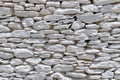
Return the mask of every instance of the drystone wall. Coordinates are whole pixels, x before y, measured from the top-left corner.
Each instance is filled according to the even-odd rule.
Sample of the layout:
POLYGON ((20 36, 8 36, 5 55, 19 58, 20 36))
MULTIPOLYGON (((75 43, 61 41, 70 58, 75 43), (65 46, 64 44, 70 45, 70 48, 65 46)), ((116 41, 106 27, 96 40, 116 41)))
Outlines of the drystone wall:
POLYGON ((0 0, 0 80, 120 80, 120 0, 0 0))

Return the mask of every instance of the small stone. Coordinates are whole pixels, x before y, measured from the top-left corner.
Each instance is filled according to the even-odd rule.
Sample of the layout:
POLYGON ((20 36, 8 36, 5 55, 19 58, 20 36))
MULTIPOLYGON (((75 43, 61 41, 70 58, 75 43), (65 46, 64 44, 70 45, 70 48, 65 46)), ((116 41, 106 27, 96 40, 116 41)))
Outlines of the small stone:
POLYGON ((69 25, 58 25, 53 28, 56 30, 62 30, 67 29, 71 26, 69 25))
POLYGON ((46 3, 46 7, 58 7, 59 9, 60 5, 60 2, 55 1, 57 2, 53 1, 49 1, 46 3))
POLYGON ((101 68, 106 69, 111 68, 115 68, 119 67, 118 63, 119 64, 118 62, 110 61, 103 61, 105 62, 100 62, 96 64, 93 64, 89 67, 92 68, 101 68))
POLYGON ((15 11, 15 15, 19 17, 38 17, 39 15, 39 13, 35 11, 15 11))
POLYGON ((47 0, 28 0, 28 2, 32 3, 41 4, 45 4, 47 0))
POLYGON ((23 30, 14 30, 11 35, 13 36, 11 37, 15 37, 24 38, 29 38, 30 36, 30 32, 23 30))
POLYGON ((115 74, 118 74, 119 76, 120 72, 120 68, 118 68, 115 72, 115 74))
POLYGON ((34 24, 34 20, 31 18, 26 18, 22 20, 22 25, 25 27, 29 27, 33 25, 34 24))
POLYGON ((35 70, 38 72, 47 72, 45 73, 50 72, 53 70, 51 70, 51 66, 41 64, 37 64, 39 65, 35 66, 35 70))
POLYGON ((14 68, 10 65, 0 65, 0 72, 3 73, 13 73, 14 72, 14 68))
POLYGON ((50 28, 49 24, 45 21, 39 21, 34 23, 33 28, 37 30, 48 29, 50 28))
POLYGON ((80 48, 76 46, 71 46, 73 45, 69 46, 66 48, 67 52, 79 52, 80 48))
POLYGON ((111 33, 114 34, 119 34, 120 33, 120 29, 118 28, 114 28, 111 33))
POLYGON ((47 15, 42 18, 46 21, 58 21, 62 19, 63 19, 67 18, 63 15, 57 15, 53 14, 55 15, 47 15))
POLYGON ((87 75, 83 73, 70 72, 66 73, 66 75, 67 75, 74 78, 85 78, 87 75))
POLYGON ((112 58, 105 56, 107 57, 99 57, 94 60, 96 61, 107 61, 111 59, 112 58))
POLYGON ((79 3, 75 1, 63 1, 61 5, 62 8, 69 8, 78 7, 79 5, 79 3))
POLYGON ((47 38, 54 39, 61 39, 65 37, 63 34, 49 34, 48 33, 47 38))
POLYGON ((49 59, 42 61, 43 64, 50 65, 55 65, 61 63, 63 61, 60 59, 49 59))
POLYGON ((20 73, 27 73, 31 71, 33 69, 32 66, 28 65, 21 65, 16 67, 15 68, 15 72, 20 73))
POLYGON ((94 60, 95 59, 95 55, 93 54, 82 54, 84 55, 79 55, 78 57, 79 59, 88 60, 94 60))
POLYGON ((96 24, 89 24, 85 26, 87 27, 85 28, 94 29, 98 29, 100 27, 96 24))
POLYGON ((86 15, 76 15, 77 18, 86 23, 93 23, 103 21, 103 19, 102 15, 97 14, 91 15, 93 14, 88 14, 86 15), (92 17, 92 21, 91 19, 92 17))
POLYGON ((4 52, 0 52, 0 58, 6 59, 10 59, 14 57, 15 56, 11 53, 4 52))
POLYGON ((93 80, 97 80, 98 78, 98 80, 102 77, 99 75, 92 75, 88 77, 90 78, 89 79, 93 80))
POLYGON ((43 9, 40 11, 40 15, 43 16, 52 14, 52 12, 47 9, 43 9))
POLYGON ((24 7, 22 6, 16 5, 18 6, 14 6, 14 10, 17 11, 23 11, 24 9, 24 7))
POLYGON ((90 4, 91 3, 90 0, 75 0, 78 2, 82 4, 90 4))
POLYGON ((32 65, 36 65, 40 63, 41 62, 41 58, 26 58, 28 59, 24 60, 32 65))
POLYGON ((13 30, 21 30, 22 29, 22 25, 18 23, 14 22, 10 22, 8 25, 9 28, 13 30))
POLYGON ((88 69, 84 71, 89 74, 95 74, 93 75, 97 74, 100 74, 104 72, 104 70, 100 69, 88 69))
POLYGON ((57 9, 57 11, 56 9, 54 13, 57 14, 64 14, 62 15, 74 14, 80 13, 80 10, 78 9, 57 9))
POLYGON ((1 9, 0 14, 0 18, 6 18, 12 16, 12 12, 10 8, 6 7, 0 7, 0 11, 1 9))
POLYGON ((55 73, 54 73, 50 76, 53 78, 58 79, 62 79, 64 77, 63 74, 57 72, 55 73))
POLYGON ((64 46, 60 44, 55 44, 57 45, 46 45, 45 48, 50 51, 60 52, 64 52, 65 50, 65 46, 64 46))
POLYGON ((109 71, 105 71, 107 72, 102 73, 102 78, 108 78, 106 79, 110 78, 113 78, 114 77, 114 73, 109 71))
POLYGON ((20 65, 24 62, 20 59, 14 58, 16 59, 11 59, 10 64, 13 65, 20 65))
POLYGON ((30 50, 26 49, 15 49, 14 52, 15 57, 22 58, 32 57, 33 55, 33 54, 30 50))
POLYGON ((86 25, 85 24, 78 21, 74 21, 71 27, 71 29, 77 30, 82 28, 86 25))
POLYGON ((84 52, 89 53, 93 53, 96 54, 94 53, 99 53, 100 51, 96 49, 89 49, 84 52))
POLYGON ((7 27, 2 25, 0 25, 0 33, 3 32, 9 32, 11 30, 7 27))
POLYGON ((85 11, 98 12, 99 10, 99 9, 96 5, 92 4, 88 5, 84 5, 82 6, 82 10, 85 11))
POLYGON ((117 3, 118 2, 119 4, 120 0, 104 0, 106 1, 102 0, 94 0, 94 3, 98 5, 104 5, 113 3, 117 3))
POLYGON ((64 57, 62 56, 64 55, 60 53, 57 53, 53 54, 53 57, 57 59, 64 57))
POLYGON ((58 64, 53 67, 53 71, 61 72, 65 72, 64 71, 66 72, 71 71, 74 69, 72 65, 68 65, 64 64, 66 65, 62 64, 58 64))

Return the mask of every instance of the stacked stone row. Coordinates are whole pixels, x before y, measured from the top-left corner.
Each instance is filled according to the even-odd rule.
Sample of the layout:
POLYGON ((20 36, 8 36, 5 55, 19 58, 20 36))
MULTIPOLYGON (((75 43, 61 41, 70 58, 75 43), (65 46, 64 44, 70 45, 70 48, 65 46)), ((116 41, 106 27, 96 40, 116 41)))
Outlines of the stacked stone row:
POLYGON ((120 80, 120 0, 0 0, 0 80, 120 80))

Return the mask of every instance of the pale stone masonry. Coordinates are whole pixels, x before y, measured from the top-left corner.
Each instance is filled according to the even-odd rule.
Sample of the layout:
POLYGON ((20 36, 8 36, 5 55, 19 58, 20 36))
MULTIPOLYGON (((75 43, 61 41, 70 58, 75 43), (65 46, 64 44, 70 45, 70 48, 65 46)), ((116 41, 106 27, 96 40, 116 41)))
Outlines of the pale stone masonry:
POLYGON ((120 80, 120 0, 0 0, 0 80, 120 80))

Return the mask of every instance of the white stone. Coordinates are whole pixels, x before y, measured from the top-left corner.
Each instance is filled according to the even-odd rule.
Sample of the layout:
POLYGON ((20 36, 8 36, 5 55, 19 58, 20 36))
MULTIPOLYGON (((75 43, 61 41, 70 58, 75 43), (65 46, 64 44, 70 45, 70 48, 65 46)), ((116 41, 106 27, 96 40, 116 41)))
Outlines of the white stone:
POLYGON ((82 21, 86 23, 93 23, 103 21, 103 16, 99 14, 95 14, 91 15, 93 14, 80 15, 77 14, 76 17, 82 21), (92 18, 92 19, 91 20, 91 18, 92 18))
POLYGON ((70 45, 71 46, 69 46, 66 48, 67 52, 79 52, 80 48, 79 47, 70 45))
POLYGON ((96 49, 89 49, 84 52, 89 53, 93 53, 96 54, 94 53, 99 53, 100 51, 96 49))
POLYGON ((29 27, 33 25, 34 24, 34 20, 31 18, 26 18, 22 20, 22 25, 25 27, 29 27))
POLYGON ((92 4, 88 5, 82 5, 82 10, 85 11, 98 12, 99 10, 99 9, 96 5, 92 4))
POLYGON ((114 3, 120 2, 120 0, 94 0, 94 3, 98 5, 104 5, 114 3))
POLYGON ((24 62, 20 59, 14 58, 15 59, 11 59, 10 64, 13 65, 20 65, 24 62))
POLYGON ((65 72, 64 71, 66 72, 71 71, 74 69, 72 65, 68 65, 64 64, 66 65, 62 64, 58 64, 53 67, 53 71, 61 72, 65 72))
POLYGON ((54 39, 61 39, 65 37, 63 34, 49 34, 48 33, 47 38, 54 39))
POLYGON ((80 13, 80 10, 78 9, 57 9, 57 11, 56 9, 54 13, 57 14, 65 14, 63 15, 71 14, 75 14, 80 13))
POLYGON ((33 55, 33 54, 30 50, 26 49, 15 49, 14 52, 15 57, 19 58, 23 58, 32 57, 33 55))
POLYGON ((84 55, 79 55, 78 57, 79 59, 88 60, 94 60, 95 59, 95 55, 93 54, 82 54, 84 55))
POLYGON ((13 30, 21 30, 22 29, 22 25, 18 23, 14 22, 10 22, 8 25, 9 28, 13 30))
POLYGON ((16 67, 15 68, 15 72, 20 73, 27 73, 31 71, 33 69, 32 66, 28 65, 21 65, 16 67))
POLYGON ((105 62, 100 62, 96 64, 93 64, 89 67, 92 68, 100 68, 104 69, 111 68, 115 68, 119 67, 119 63, 118 62, 110 61, 103 61, 105 62))
POLYGON ((19 17, 38 17, 39 15, 39 13, 35 11, 15 11, 15 15, 19 17))
POLYGON ((102 69, 88 69, 84 71, 86 72, 86 73, 95 75, 103 73, 105 71, 102 69))
POLYGON ((47 0, 28 0, 28 2, 32 3, 41 4, 39 3, 45 4, 47 0))
POLYGON ((15 56, 11 53, 4 52, 0 52, 0 58, 6 59, 10 59, 14 57, 15 56))
POLYGON ((77 30, 82 28, 86 25, 85 24, 78 21, 74 21, 71 27, 71 29, 77 30))
POLYGON ((22 6, 16 5, 18 6, 14 6, 14 10, 17 11, 23 11, 24 9, 24 7, 22 6))
POLYGON ((49 24, 45 21, 39 21, 34 23, 33 28, 37 30, 48 29, 50 28, 49 24))
POLYGON ((0 72, 3 73, 13 73, 14 72, 14 68, 10 65, 0 65, 0 72))
POLYGON ((64 46, 60 44, 57 44, 53 45, 46 45, 45 48, 50 51, 60 52, 64 52, 65 50, 65 46, 64 46))
POLYGON ((115 72, 115 74, 120 74, 120 68, 118 68, 115 72))
POLYGON ((65 74, 74 78, 85 78, 87 75, 83 73, 70 72, 69 72, 65 74))
POLYGON ((110 33, 115 34, 119 34, 120 33, 120 29, 119 28, 115 28, 111 30, 113 31, 110 33))
POLYGON ((65 76, 63 74, 57 72, 55 73, 54 73, 50 76, 53 78, 57 79, 61 79, 65 76))
POLYGON ((41 58, 26 58, 28 59, 24 60, 32 65, 36 65, 40 63, 41 62, 41 58))
POLYGON ((50 65, 55 65, 61 63, 63 61, 60 59, 49 59, 42 61, 43 64, 50 65))
POLYGON ((11 30, 7 27, 2 25, 0 25, 0 33, 3 32, 9 32, 11 30))
POLYGON ((61 5, 62 8, 71 8, 79 6, 79 3, 76 1, 63 1, 61 5))
POLYGON ((57 15, 53 14, 55 15, 47 15, 42 18, 46 21, 58 21, 62 19, 63 19, 67 18, 63 15, 57 15))
POLYGON ((90 4, 91 3, 90 0, 75 0, 78 2, 82 4, 90 4))
POLYGON ((51 70, 51 66, 41 64, 37 64, 39 65, 35 66, 35 70, 38 72, 47 72, 45 73, 50 72, 53 70, 51 70))
POLYGON ((60 6, 60 2, 58 1, 54 2, 56 1, 49 1, 46 3, 46 7, 58 7, 59 9, 60 6))
POLYGON ((99 57, 94 60, 96 61, 107 61, 111 59, 111 57, 106 57, 108 56, 104 57, 99 57))
POLYGON ((99 25, 95 24, 90 24, 86 25, 86 28, 93 29, 98 29, 99 27, 99 25))
POLYGON ((29 38, 30 36, 30 32, 23 30, 14 30, 11 35, 13 36, 11 37, 15 37, 24 38, 29 38))
POLYGON ((105 71, 107 72, 102 73, 102 78, 108 78, 106 79, 110 78, 113 78, 114 77, 114 73, 109 71, 105 71))
POLYGON ((6 7, 0 7, 0 18, 6 18, 11 16, 12 14, 12 12, 10 8, 6 7))

